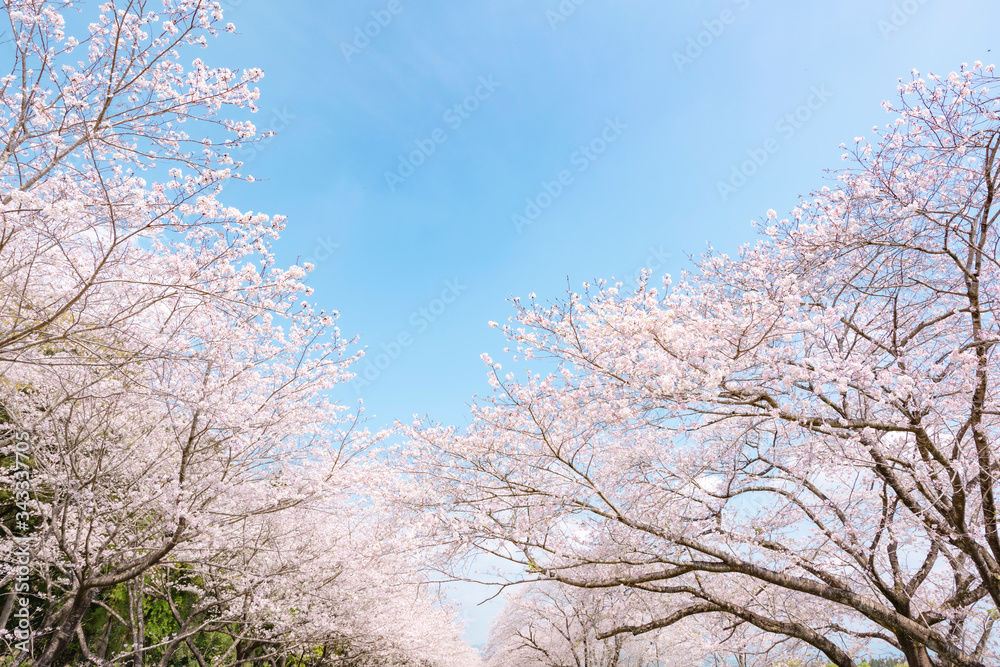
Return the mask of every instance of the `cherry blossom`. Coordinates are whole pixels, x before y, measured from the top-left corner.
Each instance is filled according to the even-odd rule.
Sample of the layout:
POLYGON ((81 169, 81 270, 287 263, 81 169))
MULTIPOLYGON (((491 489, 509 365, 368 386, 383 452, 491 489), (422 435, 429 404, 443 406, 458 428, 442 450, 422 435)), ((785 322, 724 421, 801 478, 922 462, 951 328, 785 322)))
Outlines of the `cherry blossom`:
POLYGON ((994 195, 1000 174, 1000 100, 993 70, 977 64, 945 76, 916 74, 899 84, 899 100, 883 104, 891 119, 846 149, 847 166, 831 184, 802 199, 786 220, 769 211, 761 226, 762 240, 732 257, 709 251, 691 272, 657 286, 646 273, 635 287, 600 282, 550 303, 514 300, 515 315, 505 329, 512 355, 542 368, 531 372, 521 360, 506 370, 484 355, 494 393, 474 405, 472 426, 464 430, 420 422, 412 426, 403 471, 424 484, 400 489, 399 499, 438 518, 431 534, 452 553, 488 553, 510 562, 509 581, 545 580, 585 589, 640 592, 642 604, 609 620, 603 634, 655 632, 696 617, 762 633, 776 646, 793 638, 840 667, 893 648, 913 667, 993 665, 1000 656, 994 625, 1000 611, 1000 541, 996 501, 998 414, 996 383, 1000 271, 994 195))

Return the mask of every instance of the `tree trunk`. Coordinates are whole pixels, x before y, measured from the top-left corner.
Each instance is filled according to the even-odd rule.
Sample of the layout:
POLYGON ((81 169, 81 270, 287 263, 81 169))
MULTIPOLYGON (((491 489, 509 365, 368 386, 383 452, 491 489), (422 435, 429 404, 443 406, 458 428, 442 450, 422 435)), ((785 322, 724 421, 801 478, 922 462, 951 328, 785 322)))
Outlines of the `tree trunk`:
POLYGON ((32 663, 33 667, 52 667, 59 656, 70 642, 74 635, 77 626, 82 619, 97 593, 97 588, 81 589, 74 597, 70 611, 50 641, 42 655, 32 663))
POLYGON ((101 659, 106 659, 106 654, 110 639, 110 636, 114 622, 112 616, 108 613, 106 622, 99 641, 98 648, 99 650, 94 653, 101 659))
POLYGON ((897 635, 899 641, 907 662, 908 667, 934 667, 932 663, 925 647, 916 643, 911 639, 903 635, 897 635))
POLYGON ((144 578, 141 574, 140 577, 133 582, 132 593, 130 601, 133 605, 135 622, 133 628, 134 648, 133 667, 143 667, 144 663, 144 639, 145 629, 143 603, 143 598, 144 578))
POLYGON ((10 617, 13 607, 15 601, 16 595, 12 588, 11 592, 8 595, 2 611, 0 611, 0 629, 6 628, 7 623, 10 617))

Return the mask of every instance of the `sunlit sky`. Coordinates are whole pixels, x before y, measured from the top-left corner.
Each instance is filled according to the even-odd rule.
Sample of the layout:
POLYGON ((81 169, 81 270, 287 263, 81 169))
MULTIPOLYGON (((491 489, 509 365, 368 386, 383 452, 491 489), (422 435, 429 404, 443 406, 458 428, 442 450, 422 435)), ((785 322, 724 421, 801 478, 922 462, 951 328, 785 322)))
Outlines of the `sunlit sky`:
MULTIPOLYGON (((277 136, 240 156, 259 182, 230 188, 226 199, 238 207, 288 215, 288 229, 275 248, 282 263, 315 263, 309 282, 321 307, 341 312, 340 327, 368 350, 355 383, 342 391, 345 402, 362 399, 375 427, 423 414, 445 423, 464 423, 472 397, 488 391, 482 352, 503 360, 503 336, 486 323, 508 319, 510 295, 553 298, 593 278, 631 279, 643 267, 675 274, 709 244, 728 253, 755 238, 750 222, 772 208, 788 212, 799 196, 826 184, 824 170, 841 166, 839 146, 887 121, 880 104, 913 69, 945 74, 967 61, 1000 62, 999 4, 982 0, 848 0, 843 2, 618 0, 481 0, 469 3, 404 0, 222 0, 239 34, 222 36, 205 55, 210 64, 265 69, 257 127, 277 130, 277 136)), ((498 603, 476 606, 490 592, 467 586, 455 594, 465 605, 468 641, 481 645, 498 603)))

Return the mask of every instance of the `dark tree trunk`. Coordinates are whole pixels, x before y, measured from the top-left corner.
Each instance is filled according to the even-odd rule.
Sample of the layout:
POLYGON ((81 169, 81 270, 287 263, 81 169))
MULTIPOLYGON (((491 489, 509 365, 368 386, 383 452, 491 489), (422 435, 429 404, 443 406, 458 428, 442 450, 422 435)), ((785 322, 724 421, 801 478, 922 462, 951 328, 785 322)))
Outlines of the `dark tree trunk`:
POLYGON ((907 663, 908 667, 934 667, 926 648, 916 643, 911 639, 903 635, 897 635, 907 663))
POLYGON ((71 609, 51 639, 42 655, 32 663, 33 667, 51 667, 56 664, 56 660, 69 644, 73 637, 77 626, 90 606, 97 593, 96 587, 89 589, 81 589, 73 599, 71 609))

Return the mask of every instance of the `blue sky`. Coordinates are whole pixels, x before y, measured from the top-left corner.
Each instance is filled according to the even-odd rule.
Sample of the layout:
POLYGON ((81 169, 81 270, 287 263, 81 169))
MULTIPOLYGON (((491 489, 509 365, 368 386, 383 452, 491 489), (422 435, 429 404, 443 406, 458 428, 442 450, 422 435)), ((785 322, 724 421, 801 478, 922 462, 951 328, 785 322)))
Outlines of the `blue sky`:
MULTIPOLYGON (((278 136, 242 157, 259 182, 230 188, 227 199, 241 207, 289 215, 288 229, 276 249, 284 264, 310 260, 317 266, 309 279, 320 307, 341 312, 340 327, 369 348, 359 381, 344 390, 344 400, 362 398, 376 426, 424 413, 439 421, 464 424, 469 400, 488 391, 481 352, 502 359, 503 336, 486 322, 508 318, 510 295, 553 298, 589 279, 630 278, 643 266, 675 274, 708 243, 729 253, 755 237, 749 220, 793 208, 797 197, 825 184, 824 170, 841 167, 839 145, 887 121, 880 103, 912 69, 946 73, 963 63, 1000 61, 1000 42, 995 33, 1000 6, 987 1, 853 0, 831 3, 749 0, 678 1, 628 0, 483 0, 465 3, 388 0, 341 2, 304 0, 222 0, 240 35, 222 37, 205 56, 214 64, 264 68, 258 127, 277 129, 278 136)), ((467 606, 469 641, 482 643, 494 605, 467 606)), ((458 596, 468 602, 486 594, 465 588, 458 596)))

